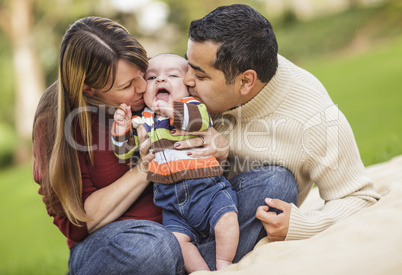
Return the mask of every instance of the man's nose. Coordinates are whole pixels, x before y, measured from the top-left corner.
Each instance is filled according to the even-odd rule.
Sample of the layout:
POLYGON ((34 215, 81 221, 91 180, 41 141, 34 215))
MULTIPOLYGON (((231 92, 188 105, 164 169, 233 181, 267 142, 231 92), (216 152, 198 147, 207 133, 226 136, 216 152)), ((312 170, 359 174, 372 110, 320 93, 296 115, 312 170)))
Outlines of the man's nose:
POLYGON ((189 71, 193 68, 189 67, 188 71, 186 73, 183 81, 186 86, 193 87, 195 86, 194 78, 192 73, 189 71))

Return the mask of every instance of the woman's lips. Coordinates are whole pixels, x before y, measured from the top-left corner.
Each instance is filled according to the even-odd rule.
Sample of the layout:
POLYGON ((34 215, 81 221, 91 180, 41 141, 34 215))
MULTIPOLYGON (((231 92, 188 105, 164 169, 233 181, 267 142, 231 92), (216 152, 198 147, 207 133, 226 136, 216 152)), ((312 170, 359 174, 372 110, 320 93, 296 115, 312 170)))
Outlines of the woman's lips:
POLYGON ((134 100, 134 103, 143 103, 144 101, 144 100, 142 97, 136 100, 134 100))

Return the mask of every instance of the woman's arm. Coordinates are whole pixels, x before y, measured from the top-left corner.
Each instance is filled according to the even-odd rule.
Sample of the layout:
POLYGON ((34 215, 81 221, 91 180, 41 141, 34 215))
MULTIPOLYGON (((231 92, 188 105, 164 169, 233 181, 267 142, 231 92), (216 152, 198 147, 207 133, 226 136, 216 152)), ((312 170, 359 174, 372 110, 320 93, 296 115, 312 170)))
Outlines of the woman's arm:
POLYGON ((143 127, 138 127, 138 136, 140 143, 140 159, 136 167, 128 171, 120 178, 113 183, 92 193, 85 201, 84 206, 86 212, 91 221, 87 222, 87 226, 89 233, 90 233, 107 224, 114 221, 124 214, 127 210, 137 199, 142 193, 150 182, 146 180, 148 169, 148 164, 154 157, 154 153, 148 153, 151 143, 150 139, 145 140, 146 132, 143 127))

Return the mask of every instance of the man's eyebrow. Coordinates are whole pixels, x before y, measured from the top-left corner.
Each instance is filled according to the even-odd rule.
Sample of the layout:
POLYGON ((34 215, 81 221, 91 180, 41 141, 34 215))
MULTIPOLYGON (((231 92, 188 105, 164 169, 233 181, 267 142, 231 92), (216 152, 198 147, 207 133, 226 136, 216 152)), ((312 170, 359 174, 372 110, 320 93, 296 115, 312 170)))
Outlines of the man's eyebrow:
MULTIPOLYGON (((194 70, 199 71, 205 73, 206 73, 201 67, 197 66, 194 65, 189 62, 188 61, 189 66, 193 68, 194 70)), ((185 57, 188 62, 187 54, 186 52, 185 57)))
POLYGON ((206 73, 201 67, 197 66, 194 65, 189 62, 188 64, 195 70, 198 71, 205 73, 206 73))

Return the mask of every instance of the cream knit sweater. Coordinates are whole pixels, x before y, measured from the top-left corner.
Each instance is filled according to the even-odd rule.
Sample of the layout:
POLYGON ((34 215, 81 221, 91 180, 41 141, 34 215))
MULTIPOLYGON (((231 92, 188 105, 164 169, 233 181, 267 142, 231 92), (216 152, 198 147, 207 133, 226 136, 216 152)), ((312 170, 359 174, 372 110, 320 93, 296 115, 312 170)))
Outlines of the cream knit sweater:
POLYGON ((314 184, 319 188, 320 195, 326 203, 322 210, 305 213, 301 212, 297 206, 292 204, 292 208, 289 228, 286 240, 306 239, 324 230, 340 219, 350 216, 358 211, 375 203, 381 197, 373 191, 372 181, 367 175, 363 164, 349 123, 330 98, 322 84, 311 74, 295 65, 283 57, 278 55, 279 62, 278 71, 272 80, 251 100, 245 104, 215 117, 214 127, 228 139, 230 148, 229 160, 231 164, 229 170, 228 178, 247 170, 266 165, 280 165, 290 170, 294 175, 299 187, 298 207, 302 204, 314 184))

